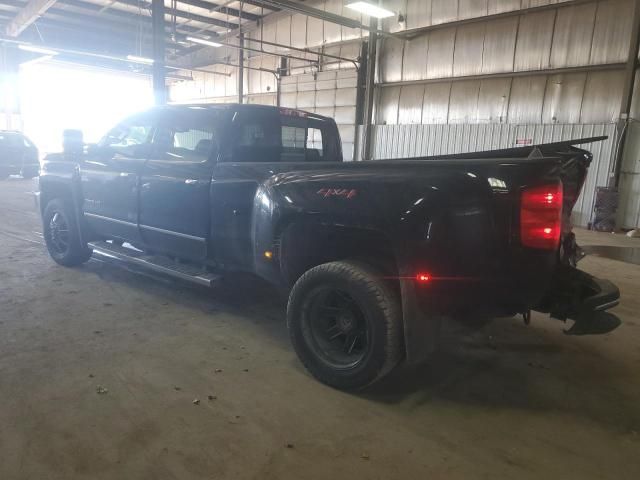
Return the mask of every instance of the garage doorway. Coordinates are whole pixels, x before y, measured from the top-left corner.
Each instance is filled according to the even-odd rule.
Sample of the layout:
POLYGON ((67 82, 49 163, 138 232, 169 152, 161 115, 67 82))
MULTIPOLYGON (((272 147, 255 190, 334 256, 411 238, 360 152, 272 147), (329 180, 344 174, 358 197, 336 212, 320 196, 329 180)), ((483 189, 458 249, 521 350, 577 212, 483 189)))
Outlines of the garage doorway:
POLYGON ((114 72, 109 70, 52 63, 22 65, 20 72, 20 90, 23 131, 38 147, 42 155, 47 153, 60 151, 62 147, 62 134, 64 129, 78 129, 84 131, 84 140, 88 143, 96 142, 115 124, 124 117, 153 105, 153 92, 150 78, 134 74, 114 72))

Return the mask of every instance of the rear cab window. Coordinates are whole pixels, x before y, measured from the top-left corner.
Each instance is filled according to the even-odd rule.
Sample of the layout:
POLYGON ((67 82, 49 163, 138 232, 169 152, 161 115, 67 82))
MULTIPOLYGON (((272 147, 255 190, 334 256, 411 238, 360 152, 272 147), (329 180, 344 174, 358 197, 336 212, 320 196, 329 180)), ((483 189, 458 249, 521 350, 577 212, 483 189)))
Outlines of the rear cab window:
POLYGON ((190 107, 186 110, 171 110, 165 113, 160 119, 157 131, 154 136, 153 143, 155 157, 161 160, 185 162, 204 162, 218 155, 220 114, 217 110, 198 107, 190 107))
POLYGON ((339 135, 334 122, 308 113, 285 109, 243 109, 235 113, 232 122, 230 152, 223 157, 223 161, 244 163, 305 162, 342 162, 342 155, 339 135))

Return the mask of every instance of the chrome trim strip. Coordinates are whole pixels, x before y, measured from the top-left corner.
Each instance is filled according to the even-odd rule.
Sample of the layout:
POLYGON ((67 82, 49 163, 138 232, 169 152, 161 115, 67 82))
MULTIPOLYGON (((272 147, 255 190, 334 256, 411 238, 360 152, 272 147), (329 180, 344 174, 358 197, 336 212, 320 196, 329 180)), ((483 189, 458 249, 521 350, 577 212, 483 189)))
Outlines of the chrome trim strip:
POLYGON ((100 220, 107 221, 123 225, 137 227, 137 224, 135 223, 125 221, 99 215, 90 213, 84 212, 84 215, 88 217, 100 220))
POLYGON ((163 229, 146 225, 141 224, 140 227, 142 229, 175 236, 203 243, 207 242, 205 238, 194 236, 178 232, 163 229))

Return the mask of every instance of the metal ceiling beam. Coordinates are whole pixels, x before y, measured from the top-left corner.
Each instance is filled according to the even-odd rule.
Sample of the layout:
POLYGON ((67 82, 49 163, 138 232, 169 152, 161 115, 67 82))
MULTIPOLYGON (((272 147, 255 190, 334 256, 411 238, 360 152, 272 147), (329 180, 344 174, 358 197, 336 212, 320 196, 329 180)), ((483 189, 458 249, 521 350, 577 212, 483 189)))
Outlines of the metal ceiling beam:
POLYGON ((494 20, 535 13, 548 10, 554 10, 584 4, 597 2, 599 0, 570 0, 560 3, 553 3, 545 5, 507 11, 495 14, 487 15, 441 23, 398 32, 396 35, 403 38, 410 39, 428 32, 445 28, 450 28, 470 24, 482 22, 488 22, 494 20))
POLYGON ((396 35, 363 24, 359 21, 346 17, 321 10, 299 3, 288 0, 259 0, 259 3, 269 7, 274 7, 296 13, 299 13, 350 28, 366 30, 377 34, 381 36, 396 38, 396 35))
POLYGON ((255 6, 268 9, 276 12, 281 11, 281 9, 273 6, 267 6, 263 5, 261 1, 257 0, 244 0, 244 4, 255 6))
MULTIPOLYGON (((49 48, 57 52, 61 55, 68 56, 75 58, 89 58, 108 61, 118 62, 121 64, 129 64, 133 63, 124 56, 120 56, 89 51, 50 45, 46 45, 46 48, 49 48)), ((166 63, 165 67, 170 70, 177 71, 183 70, 199 72, 229 77, 232 75, 222 72, 218 72, 195 68, 186 68, 166 63)), ((27 44, 27 42, 10 38, 0 38, 0 44, 5 44, 17 46, 21 44, 27 44)), ((150 70, 150 66, 146 65, 138 65, 142 69, 150 70)), ((272 71, 265 69, 258 69, 266 72, 273 73, 272 71)))
MULTIPOLYGON (((39 27, 70 32, 76 36, 94 37, 98 42, 98 38, 107 48, 113 45, 127 45, 127 49, 131 50, 136 44, 138 29, 132 29, 130 25, 139 25, 140 15, 131 15, 123 18, 124 21, 111 20, 102 15, 97 16, 76 13, 55 7, 49 10, 45 16, 36 22, 39 27)), ((145 39, 150 45, 152 33, 151 23, 145 22, 143 31, 145 39)), ((182 54, 187 48, 175 42, 171 48, 177 50, 182 54)), ((185 40, 189 33, 177 33, 178 39, 185 40)), ((168 36, 171 31, 170 24, 165 22, 165 30, 168 36)), ((41 40, 37 37, 36 42, 41 40)))
POLYGON ((5 29, 6 36, 17 37, 21 33, 50 8, 57 0, 29 0, 25 6, 19 11, 13 20, 9 23, 5 29))
MULTIPOLYGON (((73 45, 82 42, 91 44, 91 49, 96 48, 104 51, 130 53, 132 48, 136 43, 135 33, 123 23, 96 23, 92 17, 73 18, 67 17, 57 19, 57 15, 51 15, 50 11, 45 18, 41 18, 21 34, 21 39, 31 41, 35 43, 41 43, 41 36, 48 39, 47 44, 42 46, 59 45, 60 40, 69 45, 73 45), (32 28, 35 24, 39 28, 37 32, 32 28), (82 25, 87 28, 77 28, 82 25)), ((5 19, 7 24, 13 17, 10 12, 0 10, 0 19, 5 19)), ((185 49, 181 46, 176 45, 175 48, 185 49)), ((151 36, 149 30, 149 41, 151 36)))
POLYGON ((262 17, 258 15, 238 10, 234 8, 230 8, 223 5, 219 5, 215 3, 202 0, 178 0, 176 2, 208 10, 210 13, 214 11, 218 13, 235 17, 252 21, 259 21, 262 17))
POLYGON ((244 38, 248 41, 281 48, 285 48, 289 50, 294 51, 316 55, 321 58, 329 58, 341 61, 354 63, 358 69, 358 59, 351 59, 335 55, 329 54, 322 52, 315 51, 309 48, 300 48, 281 44, 260 39, 244 38))
MULTIPOLYGON (((259 71, 263 72, 270 73, 277 77, 278 73, 277 71, 259 67, 251 67, 244 64, 244 69, 259 71)), ((222 65, 240 68, 241 65, 230 62, 220 61, 216 61, 211 65, 222 65)), ((203 69, 196 69, 184 68, 184 70, 189 70, 207 73, 218 74, 221 72, 216 72, 203 69)))
MULTIPOLYGON (((245 46, 245 50, 255 51, 263 54, 289 58, 296 60, 307 61, 311 63, 319 63, 320 58, 326 58, 335 60, 341 62, 348 62, 353 64, 357 70, 360 68, 360 58, 353 59, 325 53, 307 48, 299 48, 291 46, 263 40, 250 38, 246 36, 246 32, 243 27, 245 46), (286 49, 290 51, 311 54, 317 56, 318 60, 293 56, 285 52, 278 53, 255 49, 246 46, 246 42, 249 42, 286 49)), ((193 66, 204 66, 212 64, 216 62, 218 58, 216 49, 211 47, 202 47, 198 46, 185 50, 180 56, 186 56, 192 54, 198 55, 199 58, 193 62, 193 66)), ((230 44, 222 42, 221 39, 228 37, 226 35, 214 40, 228 48, 238 49, 237 45, 230 44)), ((334 62, 327 62, 329 64, 334 62)))
POLYGON ((422 85, 436 83, 454 82, 474 80, 479 80, 499 78, 512 78, 545 75, 553 75, 579 73, 597 71, 621 70, 626 67, 626 63, 609 63, 605 64, 596 64, 574 67, 554 68, 534 70, 486 74, 472 75, 453 77, 442 77, 419 80, 380 83, 376 83, 376 87, 380 87, 385 88, 401 86, 422 85))
MULTIPOLYGON (((111 24, 125 22, 130 25, 139 26, 141 22, 151 29, 151 19, 150 15, 141 15, 113 8, 102 12, 103 8, 99 5, 80 0, 58 0, 59 4, 71 6, 88 13, 78 13, 56 7, 49 10, 48 14, 75 15, 77 16, 81 15, 87 18, 111 24)), ((186 33, 194 33, 202 29, 178 24, 177 29, 186 33)), ((165 27, 169 29, 173 29, 173 25, 169 22, 165 21, 165 27)), ((207 35, 218 35, 213 31, 206 30, 207 35)), ((18 0, 4 0, 5 2, 20 3, 18 0)))
MULTIPOLYGON (((165 8, 165 14, 176 16, 176 17, 194 21, 220 27, 233 30, 238 28, 239 24, 224 21, 210 17, 194 14, 177 9, 171 8, 165 8)), ((117 3, 125 4, 130 6, 144 8, 148 10, 151 8, 151 4, 144 0, 117 0, 117 3)))
POLYGON ((238 50, 259 53, 263 55, 271 56, 280 57, 307 62, 311 64, 318 64, 318 61, 306 58, 291 55, 284 53, 270 52, 246 46, 245 42, 250 39, 244 38, 244 34, 241 33, 242 38, 239 44, 237 45, 226 43, 221 43, 222 46, 225 47, 238 50))
MULTIPOLYGON (((37 22, 40 32, 44 38, 49 39, 52 37, 59 38, 69 37, 70 42, 77 42, 83 39, 90 39, 97 44, 101 44, 104 49, 113 51, 115 47, 123 47, 130 51, 136 43, 135 32, 128 31, 124 28, 120 28, 110 29, 104 26, 99 28, 90 23, 86 24, 92 28, 89 30, 80 30, 77 23, 69 22, 64 22, 48 19, 42 19, 37 22)), ((27 31, 20 37, 26 40, 27 36, 40 43, 39 35, 34 31, 27 31)), ((47 40, 47 44, 52 43, 47 40)))

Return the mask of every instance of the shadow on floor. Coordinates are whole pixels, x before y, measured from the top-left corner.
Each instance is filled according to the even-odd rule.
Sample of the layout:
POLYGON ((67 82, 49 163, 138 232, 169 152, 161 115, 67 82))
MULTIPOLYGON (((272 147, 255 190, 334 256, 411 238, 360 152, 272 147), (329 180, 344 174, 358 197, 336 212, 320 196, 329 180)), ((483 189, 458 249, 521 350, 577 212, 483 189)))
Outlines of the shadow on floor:
MULTIPOLYGON (((640 401, 620 378, 628 374, 615 358, 604 358, 600 350, 589 344, 582 344, 581 340, 557 335, 561 328, 540 316, 527 328, 516 318, 497 319, 484 328, 472 329, 456 325, 446 329, 440 348, 425 365, 399 368, 387 379, 359 395, 373 402, 387 404, 406 404, 409 410, 428 409, 433 401, 485 408, 503 408, 545 412, 554 411, 580 416, 620 432, 640 431, 640 401)), ((120 282, 158 297, 159 303, 167 301, 197 309, 207 314, 230 313, 260 327, 266 334, 287 346, 289 342, 285 321, 286 301, 267 284, 251 276, 235 275, 213 290, 134 270, 129 271, 107 262, 91 261, 83 268, 109 281, 120 282), (141 281, 142 276, 149 277, 155 281, 141 281)), ((292 368, 303 368, 294 362, 292 368)), ((604 341, 606 336, 593 337, 604 341)))

